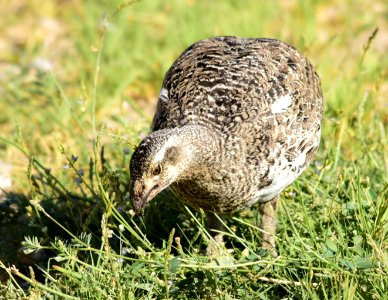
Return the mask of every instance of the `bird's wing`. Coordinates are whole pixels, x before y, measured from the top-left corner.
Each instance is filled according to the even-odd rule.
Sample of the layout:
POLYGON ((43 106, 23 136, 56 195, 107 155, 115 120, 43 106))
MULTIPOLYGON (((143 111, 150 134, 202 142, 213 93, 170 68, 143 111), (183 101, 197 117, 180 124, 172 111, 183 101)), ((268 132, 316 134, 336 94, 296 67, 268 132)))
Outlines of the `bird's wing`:
POLYGON ((319 81, 308 61, 300 55, 298 51, 292 47, 277 40, 263 39, 238 39, 227 37, 222 37, 201 41, 193 45, 183 52, 166 74, 153 123, 153 130, 179 126, 187 124, 201 124, 229 131, 233 128, 247 121, 262 118, 264 114, 286 115, 300 112, 299 116, 303 118, 310 109, 319 106, 320 99, 314 100, 314 96, 319 98, 319 81))

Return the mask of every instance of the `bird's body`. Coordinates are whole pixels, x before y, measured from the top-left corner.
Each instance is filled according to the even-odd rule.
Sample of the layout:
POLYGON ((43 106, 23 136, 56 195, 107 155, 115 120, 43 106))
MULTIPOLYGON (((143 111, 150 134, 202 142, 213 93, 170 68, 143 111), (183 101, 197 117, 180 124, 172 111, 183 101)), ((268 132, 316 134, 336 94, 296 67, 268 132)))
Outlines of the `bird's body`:
POLYGON ((183 52, 166 74, 153 121, 151 134, 142 141, 132 157, 131 164, 132 189, 135 209, 139 210, 159 191, 169 186, 178 197, 194 208, 201 208, 208 212, 229 213, 248 207, 257 202, 264 203, 271 201, 300 175, 313 158, 320 141, 320 125, 322 114, 322 96, 319 79, 310 62, 294 48, 277 40, 269 39, 251 39, 232 37, 217 37, 197 42, 183 52))

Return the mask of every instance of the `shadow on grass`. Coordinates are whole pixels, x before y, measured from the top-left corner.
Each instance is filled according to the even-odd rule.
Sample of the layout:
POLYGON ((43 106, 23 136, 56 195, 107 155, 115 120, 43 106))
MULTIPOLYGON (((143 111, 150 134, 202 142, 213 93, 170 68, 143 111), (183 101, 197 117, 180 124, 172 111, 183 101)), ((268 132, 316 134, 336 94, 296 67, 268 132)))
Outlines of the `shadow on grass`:
MULTIPOLYGON (((104 203, 98 194, 94 178, 90 176, 86 179, 79 177, 81 187, 75 192, 70 191, 50 171, 37 161, 33 161, 29 177, 31 190, 25 194, 21 194, 9 192, 4 194, 0 201, 0 260, 7 266, 14 266, 26 275, 30 276, 29 267, 33 267, 37 280, 44 280, 40 269, 47 270, 48 260, 58 254, 50 250, 44 250, 37 255, 37 253, 24 254, 22 243, 26 237, 36 237, 42 246, 48 246, 57 239, 68 241, 72 240, 69 232, 75 236, 85 233, 92 235, 92 245, 98 249, 101 245, 101 238, 102 234, 101 221, 106 208, 104 203), (47 214, 43 214, 31 203, 37 201, 47 214)), ((178 203, 169 192, 164 192, 153 201, 142 216, 134 216, 133 220, 154 246, 161 247, 167 239, 172 228, 192 227, 188 231, 189 238, 182 237, 183 244, 188 244, 187 240, 192 240, 191 233, 195 232, 194 228, 185 215, 183 206, 178 203)), ((129 178, 125 171, 118 171, 113 170, 105 163, 100 174, 104 188, 109 195, 118 200, 112 203, 127 221, 131 218, 129 213, 131 206, 128 195, 129 178)), ((120 239, 115 236, 109 240, 112 248, 120 254, 120 239)), ((4 282, 9 278, 4 270, 0 269, 0 281, 4 282)), ((135 245, 140 243, 128 233, 127 239, 132 241, 135 245)), ((76 175, 80 171, 74 168, 76 175)))
MULTIPOLYGON (((21 242, 26 235, 34 235, 38 233, 36 229, 28 225, 28 218, 26 215, 26 208, 29 204, 27 197, 25 195, 14 193, 5 193, 0 199, 0 237, 1 235, 0 244, 0 260, 10 265, 14 265, 18 266, 17 253, 21 242)), ((0 270, 0 281, 5 281, 6 277, 5 271, 0 270)))
MULTIPOLYGON (((42 245, 49 245, 56 237, 68 239, 69 237, 57 224, 34 209, 30 202, 31 196, 10 192, 4 194, 0 202, 0 260, 7 266, 14 266, 24 273, 28 273, 28 266, 34 266, 34 270, 38 275, 37 279, 40 279, 38 268, 36 266, 44 267, 49 258, 56 254, 49 251, 42 251, 28 255, 23 252, 22 243, 27 236, 36 237, 42 245)), ((45 197, 40 203, 44 209, 48 212, 61 224, 73 233, 80 233, 85 229, 83 226, 95 204, 91 199, 87 199, 68 194, 57 195, 53 197, 45 197)), ((99 224, 92 219, 88 225, 88 231, 98 233, 99 228, 99 224)), ((0 269, 0 281, 3 282, 8 278, 4 270, 0 269)), ((46 188, 55 188, 48 185, 46 188)))

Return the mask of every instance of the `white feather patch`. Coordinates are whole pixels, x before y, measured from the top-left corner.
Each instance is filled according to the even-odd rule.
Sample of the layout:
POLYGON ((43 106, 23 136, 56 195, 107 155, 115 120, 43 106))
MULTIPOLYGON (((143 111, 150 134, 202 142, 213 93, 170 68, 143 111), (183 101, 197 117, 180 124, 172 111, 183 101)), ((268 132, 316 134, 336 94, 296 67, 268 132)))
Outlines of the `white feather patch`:
POLYGON ((162 100, 160 101, 167 102, 168 100, 168 90, 163 87, 161 90, 159 97, 162 100))
POLYGON ((304 152, 300 153, 298 157, 296 157, 296 158, 293 162, 293 164, 294 166, 299 168, 300 167, 305 163, 306 159, 306 154, 307 153, 304 152))
POLYGON ((283 96, 282 96, 276 100, 275 101, 271 106, 271 111, 273 114, 285 112, 290 105, 291 105, 293 100, 291 96, 288 94, 283 96))

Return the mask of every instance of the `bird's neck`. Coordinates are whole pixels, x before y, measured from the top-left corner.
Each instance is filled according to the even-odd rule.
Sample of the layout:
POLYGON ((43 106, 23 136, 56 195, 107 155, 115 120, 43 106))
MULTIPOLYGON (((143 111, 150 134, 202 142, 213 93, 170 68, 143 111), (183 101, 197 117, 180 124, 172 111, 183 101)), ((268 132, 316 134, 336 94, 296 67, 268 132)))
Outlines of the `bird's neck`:
POLYGON ((221 157, 222 141, 221 133, 215 131, 200 125, 187 125, 179 128, 173 129, 176 141, 182 148, 184 152, 186 160, 187 167, 185 171, 189 173, 208 166, 213 166, 217 164, 217 160, 221 157))

